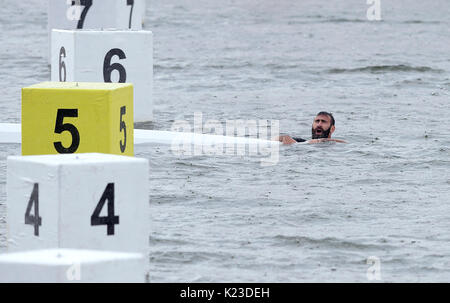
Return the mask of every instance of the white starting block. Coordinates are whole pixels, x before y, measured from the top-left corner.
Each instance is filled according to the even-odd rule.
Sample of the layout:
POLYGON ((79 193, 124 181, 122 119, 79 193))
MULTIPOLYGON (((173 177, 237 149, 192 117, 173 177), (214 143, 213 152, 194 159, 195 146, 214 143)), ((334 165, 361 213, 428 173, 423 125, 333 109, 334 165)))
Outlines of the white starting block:
POLYGON ((0 255, 0 283, 143 283, 146 281, 145 260, 142 254, 138 253, 129 253, 102 251, 80 250, 58 249, 50 249, 3 254, 0 255))
MULTIPOLYGON (((146 9, 145 0, 48 0, 48 24, 49 40, 50 42, 52 29, 97 29, 108 28, 142 30, 143 17, 146 9)), ((51 63, 49 50, 49 63, 51 63)))
POLYGON ((132 83, 134 87, 134 122, 140 122, 152 121, 153 116, 153 100, 152 96, 153 86, 153 36, 151 31, 93 30, 53 30, 51 47, 52 55, 51 80, 57 82, 109 82, 132 83))
POLYGON ((66 248, 137 252, 147 255, 149 233, 148 160, 122 156, 99 154, 63 154, 65 155, 20 156, 8 157, 7 192, 7 229, 8 235, 7 248, 8 252, 56 248, 66 248))

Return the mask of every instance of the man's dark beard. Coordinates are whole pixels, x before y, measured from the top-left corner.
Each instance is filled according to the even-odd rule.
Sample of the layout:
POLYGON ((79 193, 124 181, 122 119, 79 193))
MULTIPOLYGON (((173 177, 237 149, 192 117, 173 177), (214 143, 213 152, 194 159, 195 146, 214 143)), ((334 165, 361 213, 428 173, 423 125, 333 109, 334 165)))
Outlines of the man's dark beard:
POLYGON ((330 133, 331 127, 327 130, 322 130, 322 133, 318 135, 316 134, 315 133, 313 127, 312 130, 312 139, 315 139, 328 138, 330 133))

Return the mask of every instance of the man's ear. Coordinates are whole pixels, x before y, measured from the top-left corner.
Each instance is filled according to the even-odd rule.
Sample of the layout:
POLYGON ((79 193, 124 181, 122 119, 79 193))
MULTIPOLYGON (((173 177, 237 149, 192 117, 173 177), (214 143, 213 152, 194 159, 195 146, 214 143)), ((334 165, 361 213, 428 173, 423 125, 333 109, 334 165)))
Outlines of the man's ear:
POLYGON ((335 130, 335 126, 333 125, 330 130, 329 138, 331 138, 331 136, 334 132, 335 130))

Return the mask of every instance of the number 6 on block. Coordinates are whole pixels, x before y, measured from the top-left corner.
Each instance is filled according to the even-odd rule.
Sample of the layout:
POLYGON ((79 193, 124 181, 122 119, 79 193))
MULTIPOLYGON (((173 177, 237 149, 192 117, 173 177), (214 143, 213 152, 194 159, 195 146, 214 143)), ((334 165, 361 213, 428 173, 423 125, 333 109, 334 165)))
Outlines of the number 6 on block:
POLYGON ((152 32, 148 31, 94 30, 52 30, 52 58, 51 77, 52 81, 66 81, 126 83, 132 83, 134 88, 134 122, 145 122, 153 120, 153 40, 152 32))
POLYGON ((73 248, 145 252, 148 246, 149 221, 148 212, 148 161, 144 159, 103 154, 66 154, 64 155, 52 155, 13 157, 8 157, 7 204, 8 250, 15 251, 20 250, 54 248, 73 248))
POLYGON ((133 86, 129 84, 107 83, 45 82, 22 89, 22 155, 89 153, 93 152, 134 156, 133 95, 133 86))

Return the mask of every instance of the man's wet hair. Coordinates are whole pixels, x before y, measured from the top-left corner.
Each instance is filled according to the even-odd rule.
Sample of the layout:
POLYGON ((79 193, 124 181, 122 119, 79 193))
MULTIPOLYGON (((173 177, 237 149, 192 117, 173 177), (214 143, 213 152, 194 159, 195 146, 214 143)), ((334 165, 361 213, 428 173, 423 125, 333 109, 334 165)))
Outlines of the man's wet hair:
POLYGON ((335 120, 332 114, 333 113, 325 112, 326 111, 322 111, 320 112, 315 116, 325 115, 330 117, 331 119, 331 123, 330 127, 335 125, 335 120))

